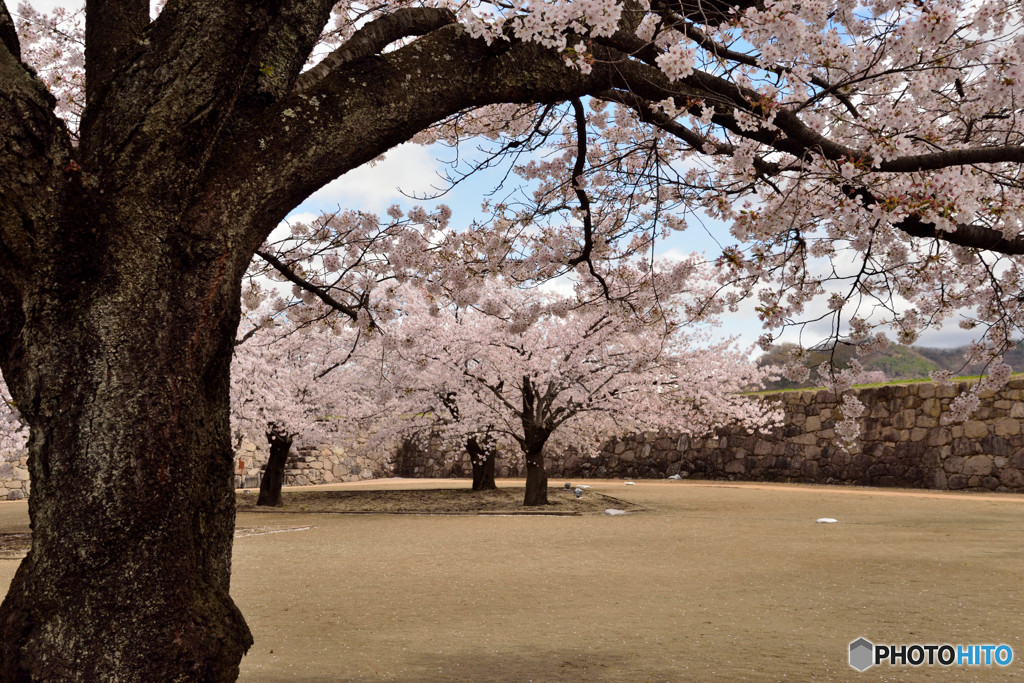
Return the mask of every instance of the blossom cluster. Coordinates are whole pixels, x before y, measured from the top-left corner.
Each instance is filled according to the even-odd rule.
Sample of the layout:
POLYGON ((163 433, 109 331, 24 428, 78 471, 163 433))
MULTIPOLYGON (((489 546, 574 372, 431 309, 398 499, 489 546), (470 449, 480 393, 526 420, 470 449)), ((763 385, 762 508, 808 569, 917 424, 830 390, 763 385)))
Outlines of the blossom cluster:
POLYGON ((19 2, 15 18, 22 45, 22 59, 35 68, 39 76, 56 99, 56 113, 66 121, 72 133, 76 133, 85 105, 84 87, 85 83, 85 13, 84 6, 74 9, 58 6, 50 12, 41 12, 27 2, 19 2))
POLYGON ((606 439, 626 432, 662 429, 699 434, 725 423, 739 423, 751 429, 769 427, 779 416, 739 392, 757 386, 765 375, 728 342, 712 343, 695 331, 682 329, 665 317, 657 324, 609 306, 587 306, 578 301, 492 283, 485 287, 478 306, 463 308, 448 306, 437 308, 425 293, 409 290, 403 307, 407 314, 381 337, 387 361, 379 365, 381 384, 390 390, 389 407, 381 413, 392 416, 388 426, 377 429, 381 436, 438 440, 457 452, 469 436, 486 433, 508 453, 527 452, 540 441, 549 454, 560 454, 570 447, 583 454, 595 454, 606 439))
MULTIPOLYGON (((451 302, 462 308, 479 304, 479 277, 497 277, 526 286, 568 275, 582 300, 632 301, 633 310, 660 311, 659 301, 684 292, 686 319, 708 319, 751 298, 766 329, 765 344, 789 327, 827 321, 832 341, 916 340, 924 330, 956 321, 981 337, 965 361, 993 362, 986 386, 997 386, 1007 375, 994 360, 1024 332, 1024 248, 1024 104, 1024 4, 999 0, 776 0, 741 9, 671 8, 611 0, 471 1, 405 0, 398 2, 338 2, 308 63, 313 65, 375 21, 403 8, 450 9, 466 31, 491 43, 531 42, 555 52, 571 70, 607 69, 615 81, 586 99, 582 123, 573 102, 496 104, 460 113, 414 134, 419 143, 489 144, 483 162, 471 162, 467 174, 505 161, 521 185, 513 200, 485 200, 482 218, 455 231, 448 209, 393 211, 382 217, 342 210, 270 239, 261 249, 288 272, 256 257, 243 301, 264 326, 282 314, 298 326, 315 322, 368 330, 400 315, 397 288, 415 279, 434 300, 434 313, 451 302), (651 259, 660 238, 695 228, 713 230, 722 252, 657 266, 651 259)), ((82 12, 41 13, 22 2, 16 16, 24 57, 58 99, 57 110, 75 130, 83 105, 82 12)), ((383 53, 416 39, 412 34, 380 49, 383 53)))
POLYGON ((271 316, 271 322, 257 328, 243 324, 232 363, 231 398, 231 423, 236 445, 243 440, 262 444, 272 426, 295 437, 299 445, 318 445, 322 443, 355 444, 365 422, 377 409, 374 400, 372 379, 363 369, 370 364, 364 357, 362 363, 355 361, 356 354, 364 353, 359 336, 347 328, 339 330, 320 323, 297 325, 284 316, 271 316))

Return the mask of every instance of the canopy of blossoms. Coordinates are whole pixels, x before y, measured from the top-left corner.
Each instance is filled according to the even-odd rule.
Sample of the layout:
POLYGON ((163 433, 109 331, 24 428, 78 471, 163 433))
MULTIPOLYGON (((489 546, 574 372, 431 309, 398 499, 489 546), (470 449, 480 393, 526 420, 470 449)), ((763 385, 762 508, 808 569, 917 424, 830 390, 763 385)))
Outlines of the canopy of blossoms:
MULTIPOLYGON (((360 57, 389 51, 454 22, 498 51, 517 43, 533 43, 558 52, 583 81, 579 93, 543 103, 503 104, 468 109, 420 132, 419 143, 489 144, 485 158, 453 169, 452 182, 481 167, 506 164, 524 189, 483 203, 484 217, 454 229, 449 208, 389 210, 386 216, 342 210, 296 226, 258 249, 247 294, 253 307, 270 297, 299 321, 340 313, 364 325, 393 314, 394 287, 411 278, 462 306, 475 304, 480 275, 527 283, 574 273, 583 296, 623 302, 637 296, 667 296, 693 287, 692 263, 655 272, 650 261, 658 237, 696 227, 705 215, 730 226, 716 237, 722 252, 706 256, 718 269, 696 308, 709 315, 754 297, 768 346, 783 328, 826 319, 836 340, 871 350, 894 338, 911 344, 924 330, 953 320, 984 332, 968 354, 991 364, 986 387, 997 386, 1010 374, 999 354, 1020 333, 1024 206, 1021 82, 1024 77, 1024 18, 1021 1, 884 0, 868 3, 782 0, 760 3, 547 0, 543 2, 338 2, 295 89, 312 94, 334 67, 360 57), (294 298, 280 297, 257 277, 271 272, 294 285, 294 298)), ((75 131, 83 108, 83 12, 60 9, 47 16, 22 2, 15 15, 27 59, 57 96, 57 110, 75 131)), ((967 395, 954 404, 954 417, 963 417, 978 398, 967 395)), ((835 389, 850 382, 828 374, 835 389)), ((850 419, 859 408, 848 401, 850 419)))
POLYGON ((605 441, 620 434, 663 429, 679 433, 702 434, 722 424, 737 423, 752 429, 769 426, 778 416, 740 393, 758 387, 763 373, 729 342, 711 343, 700 332, 684 330, 667 318, 642 323, 610 306, 579 306, 579 301, 493 284, 481 292, 479 307, 459 308, 440 305, 419 291, 403 291, 404 316, 393 324, 379 340, 385 349, 379 369, 380 389, 390 399, 378 425, 380 437, 439 439, 448 450, 461 451, 468 436, 490 434, 512 458, 527 452, 537 439, 556 458, 570 448, 582 454, 594 456, 605 441))

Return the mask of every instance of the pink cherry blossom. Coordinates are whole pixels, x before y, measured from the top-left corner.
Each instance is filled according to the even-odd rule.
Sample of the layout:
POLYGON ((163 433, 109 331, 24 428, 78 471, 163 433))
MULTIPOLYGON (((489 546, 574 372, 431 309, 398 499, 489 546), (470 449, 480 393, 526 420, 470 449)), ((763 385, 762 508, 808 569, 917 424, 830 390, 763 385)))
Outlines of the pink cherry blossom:
POLYGON ((494 284, 481 293, 481 308, 441 307, 433 317, 425 312, 432 302, 416 289, 403 293, 404 317, 394 322, 379 339, 385 350, 378 369, 381 385, 390 391, 387 423, 374 427, 380 438, 440 439, 447 449, 461 451, 466 438, 475 434, 490 434, 508 457, 528 459, 538 433, 549 457, 559 457, 568 449, 594 456, 605 441, 620 434, 661 429, 698 435, 726 423, 740 423, 752 429, 770 426, 779 416, 740 393, 758 385, 764 374, 728 342, 712 343, 700 333, 686 331, 668 318, 644 321, 609 306, 580 306, 580 302, 494 284))

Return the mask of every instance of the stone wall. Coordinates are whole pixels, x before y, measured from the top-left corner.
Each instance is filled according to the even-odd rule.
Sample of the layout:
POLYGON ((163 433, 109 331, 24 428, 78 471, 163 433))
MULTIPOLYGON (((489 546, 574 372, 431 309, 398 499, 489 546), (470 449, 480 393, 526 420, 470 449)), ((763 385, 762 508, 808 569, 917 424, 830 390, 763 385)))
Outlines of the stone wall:
MULTIPOLYGON (((381 466, 380 461, 363 456, 352 455, 343 447, 322 444, 317 446, 303 446, 293 447, 286 462, 284 485, 288 486, 309 485, 354 481, 372 478, 376 476, 390 476, 390 472, 381 466)), ((251 442, 244 441, 236 454, 236 474, 248 476, 248 481, 259 480, 253 475, 260 475, 268 456, 265 447, 261 448, 251 442), (239 469, 239 463, 244 463, 243 467, 239 469)))
MULTIPOLYGON (((301 446, 292 449, 287 462, 284 485, 306 485, 353 481, 372 478, 376 476, 391 476, 391 472, 377 459, 349 454, 344 448, 325 444, 317 446, 301 446)), ((14 453, 0 453, 0 500, 19 500, 28 496, 30 486, 26 452, 14 453)), ((258 486, 259 476, 268 456, 265 447, 261 448, 252 442, 244 441, 236 454, 236 484, 242 484, 242 476, 246 477, 245 484, 258 486), (244 464, 240 470, 239 463, 244 464)))
MULTIPOLYGON (((834 430, 836 405, 833 395, 820 389, 766 394, 760 399, 781 405, 785 415, 782 426, 769 435, 749 435, 742 430, 725 429, 705 439, 665 433, 644 433, 610 441, 596 459, 574 456, 547 459, 548 475, 560 478, 601 477, 662 478, 675 475, 686 478, 850 484, 960 490, 965 489, 1024 492, 1024 378, 1014 377, 1003 391, 983 394, 981 406, 968 423, 943 424, 951 399, 968 386, 964 383, 947 387, 930 383, 897 384, 856 390, 868 410, 860 420, 861 441, 847 453, 837 446, 834 430)), ((470 472, 466 457, 453 462, 432 452, 406 464, 418 476, 465 476, 470 472)), ((514 476, 518 473, 505 466, 504 471, 514 476)))
POLYGON ((29 475, 27 465, 27 451, 13 453, 0 453, 0 500, 19 500, 27 497, 30 489, 29 475))
MULTIPOLYGON (((966 489, 1024 492, 1024 377, 1014 377, 1005 389, 983 395, 981 405, 969 422, 951 425, 942 423, 950 402, 967 384, 946 387, 930 383, 897 384, 856 390, 868 411, 860 420, 860 443, 848 453, 836 446, 834 397, 826 391, 812 390, 766 394, 760 399, 781 405, 785 415, 784 424, 769 435, 751 435, 739 430, 723 430, 705 439, 665 433, 644 433, 610 441, 596 459, 571 454, 548 458, 547 467, 550 477, 662 478, 675 475, 692 478, 849 484, 961 490, 966 489)), ((352 455, 340 446, 295 447, 286 467, 286 485, 318 484, 386 476, 443 477, 472 475, 467 454, 449 458, 438 452, 408 449, 386 464, 380 459, 352 455)), ((25 498, 30 488, 24 454, 0 454, 0 500, 25 498)), ((244 443, 237 458, 245 463, 244 475, 258 474, 267 456, 256 444, 244 443)), ((497 476, 522 476, 511 459, 498 458, 497 476)))
MULTIPOLYGON (((395 450, 391 467, 394 476, 414 478, 456 478, 472 476, 472 466, 468 452, 464 450, 457 453, 445 453, 434 447, 426 449, 407 441, 395 450)), ((495 477, 510 477, 525 476, 525 472, 520 472, 519 465, 522 458, 518 450, 511 459, 506 457, 499 451, 495 467, 495 477)))

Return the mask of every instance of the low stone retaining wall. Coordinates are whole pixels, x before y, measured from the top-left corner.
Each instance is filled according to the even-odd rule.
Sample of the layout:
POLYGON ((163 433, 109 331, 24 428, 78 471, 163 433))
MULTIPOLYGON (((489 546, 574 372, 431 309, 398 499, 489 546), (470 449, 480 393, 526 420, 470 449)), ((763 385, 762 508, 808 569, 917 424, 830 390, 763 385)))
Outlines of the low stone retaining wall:
MULTIPOLYGON (((573 455, 548 458, 547 469, 551 477, 663 478, 673 476, 714 479, 850 484, 960 490, 966 489, 1024 492, 1024 378, 1014 377, 1003 390, 982 396, 982 404, 969 422, 955 424, 942 423, 951 399, 967 387, 966 383, 947 387, 930 383, 899 384, 856 390, 867 411, 860 421, 860 442, 848 453, 837 447, 834 429, 836 405, 833 395, 821 389, 765 394, 760 400, 778 403, 785 413, 784 424, 769 435, 750 435, 741 430, 722 430, 712 437, 699 439, 664 433, 645 433, 612 440, 595 459, 573 455)), ((392 475, 423 477, 471 476, 468 454, 455 457, 408 448, 386 466, 378 459, 352 455, 340 446, 295 447, 286 467, 286 485, 305 485, 357 480, 392 475)), ((0 500, 24 498, 30 489, 24 454, 0 454, 0 500)), ((268 456, 253 443, 243 443, 236 457, 245 465, 237 474, 256 475, 268 456)), ((498 476, 522 476, 514 464, 500 457, 496 468, 498 476)))
MULTIPOLYGON (((311 485, 362 480, 380 476, 390 476, 390 472, 386 472, 379 462, 368 457, 351 455, 344 447, 323 444, 318 446, 307 446, 293 447, 286 463, 284 482, 285 486, 311 485)), ((268 456, 267 452, 251 442, 245 441, 236 453, 236 475, 246 475, 250 482, 255 475, 260 474, 268 456)))
MULTIPOLYGON (((383 476, 392 476, 391 472, 382 466, 379 459, 352 455, 342 447, 324 444, 319 446, 305 446, 293 448, 286 465, 284 485, 309 485, 353 481, 383 476)), ((27 497, 30 489, 29 474, 27 466, 27 453, 0 453, 0 500, 19 500, 27 497)), ((259 476, 268 456, 266 450, 251 442, 244 441, 236 454, 236 484, 244 483, 248 485, 259 481, 259 476)))
MULTIPOLYGON (((458 453, 445 453, 435 448, 425 449, 408 442, 395 450, 392 462, 393 476, 413 478, 459 478, 472 476, 472 466, 469 454, 464 450, 458 453)), ((495 477, 510 477, 525 476, 525 471, 521 472, 517 464, 522 459, 518 452, 514 458, 506 458, 499 452, 495 467, 495 477)))
POLYGON ((26 451, 17 453, 0 453, 0 500, 18 500, 28 497, 30 486, 26 451))
MULTIPOLYGON (((836 410, 835 396, 823 390, 792 391, 764 395, 761 400, 778 403, 786 415, 782 426, 768 435, 751 435, 742 430, 725 429, 706 439, 663 433, 638 434, 609 442, 598 457, 549 457, 546 466, 550 476, 562 478, 599 477, 663 478, 675 475, 693 478, 845 484, 960 490, 967 489, 1024 492, 1024 378, 1013 378, 1005 389, 982 396, 982 404, 969 422, 943 425, 951 399, 967 387, 966 383, 947 387, 930 383, 896 384, 857 390, 858 398, 869 408, 860 421, 860 442, 848 453, 837 447, 834 429, 836 410)), ((422 454, 406 466, 418 476, 467 476, 470 470, 465 456, 453 463, 435 454, 422 454)), ((498 468, 511 477, 520 473, 499 461, 498 468)))
POLYGON ((749 435, 739 430, 722 430, 712 438, 692 439, 685 436, 639 435, 610 443, 599 458, 591 462, 565 463, 564 474, 574 473, 580 476, 674 476, 763 481, 790 481, 959 490, 966 489, 1024 492, 1024 379, 1017 378, 1003 390, 983 397, 982 405, 971 420, 961 424, 943 424, 942 416, 948 413, 949 401, 968 385, 946 387, 925 382, 860 389, 857 395, 870 411, 860 421, 861 433, 859 443, 847 453, 837 446, 834 430, 836 407, 832 394, 824 391, 785 392, 766 396, 762 399, 779 403, 785 414, 784 425, 768 436, 749 435))

